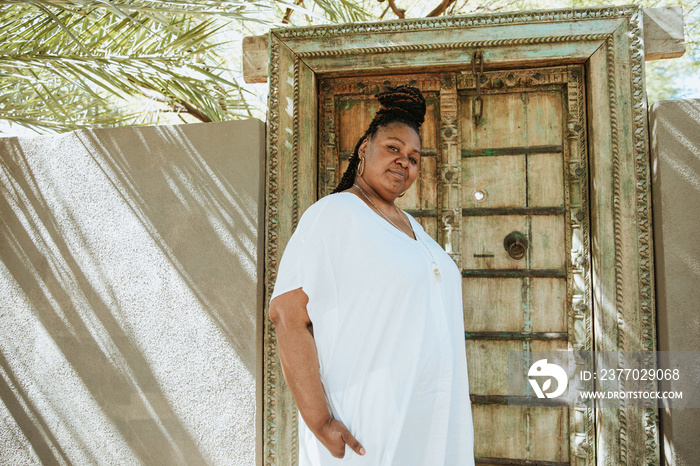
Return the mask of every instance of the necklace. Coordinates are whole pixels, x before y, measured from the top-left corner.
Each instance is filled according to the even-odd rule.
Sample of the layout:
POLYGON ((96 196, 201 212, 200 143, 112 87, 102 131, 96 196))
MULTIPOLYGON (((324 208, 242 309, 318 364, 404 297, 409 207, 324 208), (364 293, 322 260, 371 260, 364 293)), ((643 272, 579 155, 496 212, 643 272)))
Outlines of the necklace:
MULTIPOLYGON (((411 224, 401 213, 396 205, 394 204, 397 213, 402 220, 409 228, 417 241, 429 255, 432 263, 433 271, 437 278, 441 280, 439 269, 433 255, 417 234, 415 232, 411 224)), ((352 185, 357 188, 363 196, 374 208, 377 211, 392 225, 399 230, 403 232, 403 230, 385 214, 382 210, 378 208, 361 187, 355 183, 352 185)))
MULTIPOLYGON (((386 215, 382 210, 377 207, 360 186, 355 183, 353 185, 360 191, 363 196, 374 208, 377 211, 392 225, 399 230, 403 232, 404 231, 386 215)), ((408 225, 414 237, 416 236, 414 231, 410 224, 408 225)), ((398 214, 398 208, 394 205, 397 210, 398 214)), ((404 218, 399 215, 403 219, 404 218)))

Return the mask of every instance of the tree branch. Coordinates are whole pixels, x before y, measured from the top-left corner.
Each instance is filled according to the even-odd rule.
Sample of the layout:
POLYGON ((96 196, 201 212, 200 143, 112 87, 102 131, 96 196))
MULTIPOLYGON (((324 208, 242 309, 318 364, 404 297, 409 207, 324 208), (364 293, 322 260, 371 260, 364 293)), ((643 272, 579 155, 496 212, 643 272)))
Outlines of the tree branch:
POLYGON ((178 101, 177 103, 181 105, 187 109, 187 113, 192 116, 203 122, 212 122, 213 120, 205 114, 190 104, 184 101, 178 101))
POLYGON ((144 96, 150 99, 170 105, 174 108, 180 106, 184 108, 188 114, 203 122, 212 122, 211 118, 194 106, 183 100, 172 100, 167 97, 160 91, 140 85, 141 91, 144 96))
POLYGON ((381 15, 380 15, 378 19, 381 20, 382 20, 388 11, 389 11, 390 7, 388 5, 383 11, 381 15))
POLYGON ((434 17, 438 16, 444 12, 445 12, 448 7, 453 3, 456 1, 454 0, 442 0, 440 4, 434 10, 429 13, 426 17, 434 17))
POLYGON ((405 18, 405 10, 397 8, 397 7, 394 0, 387 0, 390 7, 392 11, 396 14, 398 18, 403 19, 405 18))
MULTIPOLYGON (((289 22, 294 9, 290 8, 287 8, 284 17, 282 21, 282 24, 288 24, 289 22)), ((303 4, 303 0, 296 0, 294 5, 298 6, 303 4)))

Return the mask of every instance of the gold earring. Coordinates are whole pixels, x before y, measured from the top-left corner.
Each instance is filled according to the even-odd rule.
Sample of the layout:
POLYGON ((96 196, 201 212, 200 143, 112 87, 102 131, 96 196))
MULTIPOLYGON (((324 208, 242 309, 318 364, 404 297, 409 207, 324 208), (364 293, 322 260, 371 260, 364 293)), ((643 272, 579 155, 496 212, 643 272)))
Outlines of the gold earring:
POLYGON ((362 177, 364 170, 364 164, 365 160, 364 157, 362 158, 360 158, 360 162, 359 163, 357 172, 358 176, 362 177))

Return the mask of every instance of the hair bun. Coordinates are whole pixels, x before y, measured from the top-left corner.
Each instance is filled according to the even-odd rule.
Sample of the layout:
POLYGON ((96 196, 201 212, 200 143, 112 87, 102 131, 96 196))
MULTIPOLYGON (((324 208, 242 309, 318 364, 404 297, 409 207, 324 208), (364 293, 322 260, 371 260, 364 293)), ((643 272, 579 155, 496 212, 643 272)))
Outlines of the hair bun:
POLYGON ((418 88, 406 85, 394 87, 388 87, 383 91, 379 92, 375 96, 383 108, 377 113, 385 113, 381 110, 388 112, 399 111, 406 117, 415 122, 418 127, 424 122, 426 110, 426 105, 425 100, 421 92, 418 88))

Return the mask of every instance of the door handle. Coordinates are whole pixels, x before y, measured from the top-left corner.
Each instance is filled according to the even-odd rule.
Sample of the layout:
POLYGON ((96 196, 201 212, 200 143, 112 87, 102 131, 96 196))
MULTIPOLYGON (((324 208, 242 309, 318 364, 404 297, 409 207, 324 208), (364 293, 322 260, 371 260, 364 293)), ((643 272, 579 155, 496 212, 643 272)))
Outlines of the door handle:
POLYGON ((513 231, 505 237, 504 242, 504 247, 508 253, 510 257, 516 260, 520 260, 525 257, 528 245, 528 241, 526 236, 522 233, 517 231, 513 231))

